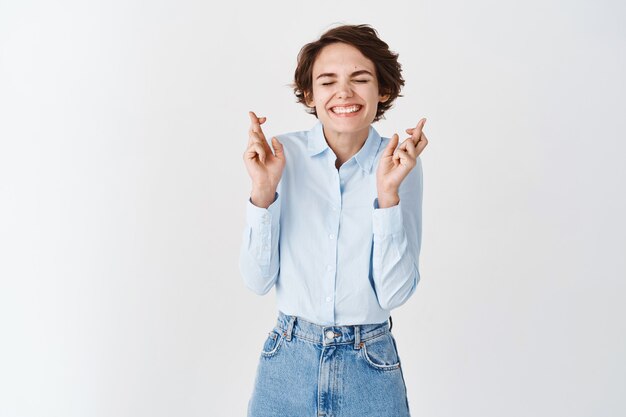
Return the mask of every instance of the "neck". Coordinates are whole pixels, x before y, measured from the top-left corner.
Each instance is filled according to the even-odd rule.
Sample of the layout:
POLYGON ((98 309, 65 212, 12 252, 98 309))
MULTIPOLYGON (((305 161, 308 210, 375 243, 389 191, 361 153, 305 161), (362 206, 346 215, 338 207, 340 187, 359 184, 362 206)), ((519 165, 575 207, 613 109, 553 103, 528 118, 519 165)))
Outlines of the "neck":
POLYGON ((357 132, 338 132, 327 130, 324 126, 323 130, 326 141, 337 157, 336 166, 338 168, 360 150, 364 144, 369 134, 369 127, 357 132))

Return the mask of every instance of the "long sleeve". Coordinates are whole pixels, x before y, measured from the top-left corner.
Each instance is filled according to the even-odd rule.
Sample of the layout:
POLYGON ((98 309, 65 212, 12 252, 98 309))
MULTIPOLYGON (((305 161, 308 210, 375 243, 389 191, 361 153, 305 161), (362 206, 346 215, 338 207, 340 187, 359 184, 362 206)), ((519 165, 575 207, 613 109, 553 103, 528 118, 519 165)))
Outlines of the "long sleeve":
POLYGON ((399 190, 400 202, 395 206, 381 209, 378 205, 378 198, 374 200, 373 221, 373 239, 372 270, 377 298, 381 308, 391 310, 405 303, 415 291, 420 278, 419 267, 419 255, 421 246, 423 181, 421 161, 418 157, 417 164, 405 179, 399 190))
POLYGON ((279 246, 281 202, 279 193, 277 192, 273 203, 266 209, 255 206, 249 198, 246 207, 246 225, 243 232, 239 261, 239 267, 244 283, 250 290, 259 295, 265 295, 274 285, 279 273, 279 246))

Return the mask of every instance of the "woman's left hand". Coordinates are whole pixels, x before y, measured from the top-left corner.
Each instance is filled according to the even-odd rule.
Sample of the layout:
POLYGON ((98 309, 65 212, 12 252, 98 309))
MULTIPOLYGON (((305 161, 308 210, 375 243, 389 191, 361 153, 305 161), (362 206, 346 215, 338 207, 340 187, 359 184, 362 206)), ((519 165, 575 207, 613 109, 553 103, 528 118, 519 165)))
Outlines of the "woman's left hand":
POLYGON ((426 146, 428 141, 422 130, 427 119, 422 118, 414 128, 405 129, 411 136, 406 139, 397 147, 399 136, 394 134, 384 151, 380 159, 377 170, 377 187, 379 207, 383 208, 395 205, 399 202, 398 190, 401 183, 411 170, 415 167, 417 158, 426 146))

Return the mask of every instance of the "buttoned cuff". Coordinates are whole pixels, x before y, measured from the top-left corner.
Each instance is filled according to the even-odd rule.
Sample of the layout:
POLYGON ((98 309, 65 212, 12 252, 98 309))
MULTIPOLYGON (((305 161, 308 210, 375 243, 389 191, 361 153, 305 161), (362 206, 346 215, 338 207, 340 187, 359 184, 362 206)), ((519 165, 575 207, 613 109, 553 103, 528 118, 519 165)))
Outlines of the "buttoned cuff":
POLYGON ((280 195, 276 191, 274 200, 268 208, 262 208, 254 205, 249 197, 246 208, 246 217, 248 225, 254 229, 262 225, 273 226, 278 224, 280 209, 280 195))
POLYGON ((397 205, 386 208, 380 208, 378 202, 378 198, 374 199, 373 222, 373 233, 377 235, 390 235, 397 234, 403 231, 403 218, 401 208, 401 200, 397 205))

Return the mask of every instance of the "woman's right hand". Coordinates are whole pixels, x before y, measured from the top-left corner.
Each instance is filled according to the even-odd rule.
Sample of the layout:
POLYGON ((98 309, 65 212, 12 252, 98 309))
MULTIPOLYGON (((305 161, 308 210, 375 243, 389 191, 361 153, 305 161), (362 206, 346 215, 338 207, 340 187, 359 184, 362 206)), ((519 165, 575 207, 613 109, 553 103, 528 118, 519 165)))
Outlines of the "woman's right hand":
POLYGON ((244 162, 249 175, 252 181, 252 186, 251 199, 253 204, 259 207, 267 208, 274 201, 275 193, 285 165, 285 158, 282 144, 273 136, 272 143, 275 153, 273 153, 260 126, 266 121, 265 117, 258 118, 254 112, 250 111, 249 115, 251 123, 249 131, 249 139, 248 146, 243 156, 244 162))

